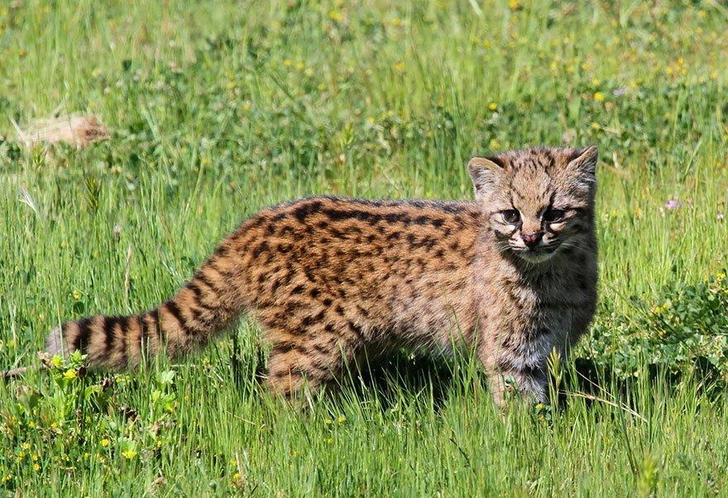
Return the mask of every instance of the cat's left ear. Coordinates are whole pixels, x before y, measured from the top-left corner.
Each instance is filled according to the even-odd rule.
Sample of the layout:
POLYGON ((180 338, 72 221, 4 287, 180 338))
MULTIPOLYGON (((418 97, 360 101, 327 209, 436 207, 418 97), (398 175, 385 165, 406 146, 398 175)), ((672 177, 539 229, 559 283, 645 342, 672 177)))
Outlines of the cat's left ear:
POLYGON ((504 167, 497 157, 487 157, 474 156, 469 162, 467 168, 475 188, 476 192, 492 189, 501 175, 504 167))
POLYGON ((578 150, 580 149, 575 150, 572 156, 569 160, 568 167, 576 170, 591 177, 596 177, 596 168, 598 157, 598 151, 597 146, 592 145, 584 149, 578 150))

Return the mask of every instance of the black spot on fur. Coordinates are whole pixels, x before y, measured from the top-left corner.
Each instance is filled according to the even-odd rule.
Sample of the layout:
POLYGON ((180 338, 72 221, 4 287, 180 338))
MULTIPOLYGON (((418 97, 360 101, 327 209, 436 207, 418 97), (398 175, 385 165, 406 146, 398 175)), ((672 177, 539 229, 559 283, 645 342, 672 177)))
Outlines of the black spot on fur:
POLYGON ((351 321, 350 320, 347 324, 348 329, 357 336, 358 340, 363 341, 365 340, 362 328, 355 323, 351 321))
POLYGON ((164 305, 166 309, 177 321, 180 327, 184 334, 188 335, 191 331, 188 326, 187 321, 184 317, 178 305, 173 301, 167 301, 164 305))
POLYGON ((293 214, 299 222, 304 222, 307 217, 321 210, 322 202, 318 200, 312 201, 305 202, 298 206, 293 212, 293 214))
POLYGON ((262 253, 267 252, 269 251, 269 247, 267 241, 262 241, 253 251, 253 256, 254 258, 258 258, 262 253))
POLYGON ((71 347, 75 350, 84 350, 88 342, 91 332, 91 328, 92 322, 91 318, 84 318, 77 322, 78 328, 79 326, 78 335, 74 339, 71 347))
POLYGON ((108 354, 113 350, 115 335, 114 329, 119 322, 120 317, 112 316, 107 316, 103 318, 102 329, 105 335, 105 352, 108 354))

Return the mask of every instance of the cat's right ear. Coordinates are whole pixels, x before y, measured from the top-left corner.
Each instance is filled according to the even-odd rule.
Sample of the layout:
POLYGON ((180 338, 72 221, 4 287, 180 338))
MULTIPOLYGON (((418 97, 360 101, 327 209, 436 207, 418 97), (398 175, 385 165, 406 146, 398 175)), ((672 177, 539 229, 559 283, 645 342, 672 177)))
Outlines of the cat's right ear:
POLYGON ((474 185, 476 192, 492 189, 496 183, 503 170, 503 165, 497 157, 483 157, 475 156, 468 162, 468 171, 474 185))

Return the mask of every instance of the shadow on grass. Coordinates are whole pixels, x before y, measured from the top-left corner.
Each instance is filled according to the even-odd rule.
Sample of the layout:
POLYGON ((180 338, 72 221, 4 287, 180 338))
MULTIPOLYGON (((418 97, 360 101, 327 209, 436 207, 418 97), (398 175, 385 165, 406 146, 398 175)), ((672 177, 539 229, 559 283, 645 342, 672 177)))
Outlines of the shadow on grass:
POLYGON ((468 367, 466 361, 462 361, 463 366, 451 358, 446 358, 400 353, 373 360, 359 370, 350 371, 341 384, 341 389, 353 393, 360 401, 374 392, 383 409, 390 408, 403 398, 412 399, 424 396, 430 400, 435 410, 439 411, 454 388, 458 385, 463 385, 468 367))
MULTIPOLYGON (((359 403, 370 401, 373 395, 385 411, 404 399, 413 399, 425 396, 438 412, 453 393, 477 389, 487 390, 487 377, 475 360, 413 355, 401 352, 387 357, 370 361, 361 368, 352 368, 327 396, 336 398, 340 393, 345 393, 359 403)), ((713 401, 725 392, 725 384, 721 381, 718 369, 705 358, 696 358, 691 371, 677 371, 664 365, 649 364, 644 367, 644 379, 626 378, 617 374, 610 368, 585 358, 576 358, 571 365, 565 365, 564 374, 559 391, 559 407, 566 408, 573 398, 582 398, 588 407, 605 399, 630 405, 634 404, 635 394, 644 389, 646 381, 649 386, 661 385, 671 392, 686 382, 693 382, 696 386, 696 394, 706 396, 713 401)), ((263 375, 261 360, 258 373, 263 375)))
MULTIPOLYGON (((403 398, 414 398, 425 395, 431 399, 436 409, 440 408, 455 383, 455 373, 461 370, 456 361, 450 358, 437 358, 429 356, 415 356, 402 351, 385 357, 369 360, 363 365, 351 365, 342 377, 331 383, 325 390, 325 396, 333 400, 340 396, 347 397, 358 403, 370 402, 374 396, 384 410, 390 408, 403 398)), ((238 389, 250 396, 255 394, 251 392, 250 377, 251 362, 255 365, 255 390, 263 390, 267 372, 265 354, 261 350, 252 361, 250 357, 243 359, 232 358, 233 378, 238 389)))

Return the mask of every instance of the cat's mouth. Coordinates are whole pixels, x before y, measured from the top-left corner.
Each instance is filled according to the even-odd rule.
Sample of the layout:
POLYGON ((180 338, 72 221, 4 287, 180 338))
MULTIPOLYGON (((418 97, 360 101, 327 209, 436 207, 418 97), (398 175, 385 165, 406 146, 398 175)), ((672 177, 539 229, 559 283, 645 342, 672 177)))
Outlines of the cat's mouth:
POLYGON ((514 252, 522 259, 527 262, 532 264, 545 262, 551 259, 556 254, 560 244, 549 246, 538 246, 534 248, 530 248, 526 247, 522 248, 517 248, 514 252))

